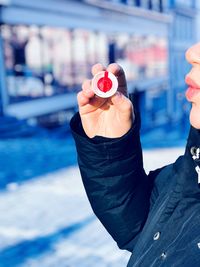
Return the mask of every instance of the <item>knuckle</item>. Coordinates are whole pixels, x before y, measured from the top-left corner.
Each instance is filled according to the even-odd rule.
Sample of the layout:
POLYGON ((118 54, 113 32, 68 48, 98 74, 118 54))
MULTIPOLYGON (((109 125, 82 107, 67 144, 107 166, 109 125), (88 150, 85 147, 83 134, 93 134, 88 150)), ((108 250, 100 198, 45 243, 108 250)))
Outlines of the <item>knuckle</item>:
POLYGON ((133 106, 131 101, 128 99, 127 98, 127 103, 126 107, 128 111, 132 111, 133 110, 133 106))

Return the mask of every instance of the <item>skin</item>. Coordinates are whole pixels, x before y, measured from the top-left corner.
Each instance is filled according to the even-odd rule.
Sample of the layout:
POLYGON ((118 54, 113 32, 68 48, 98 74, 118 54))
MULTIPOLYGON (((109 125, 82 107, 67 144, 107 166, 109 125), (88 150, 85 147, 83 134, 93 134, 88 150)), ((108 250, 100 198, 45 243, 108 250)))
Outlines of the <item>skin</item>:
MULTIPOLYGON (((188 77, 193 81, 194 81, 197 86, 200 87, 200 43, 198 43, 190 47, 186 52, 186 59, 192 66, 190 72, 185 76, 188 77)), ((199 89, 197 94, 195 94, 191 99, 187 100, 190 101, 192 105, 190 113, 190 122, 193 127, 197 129, 200 129, 200 89, 199 89)))
MULTIPOLYGON (((107 70, 113 73, 117 77, 119 85, 118 92, 112 97, 105 99, 96 96, 92 90, 91 85, 91 80, 85 80, 82 85, 82 90, 78 93, 77 98, 79 107, 79 111, 83 127, 85 132, 89 138, 93 138, 95 136, 100 136, 112 138, 120 137, 127 133, 131 127, 135 118, 134 117, 133 107, 131 102, 127 96, 127 85, 124 71, 118 64, 114 63, 108 66, 107 70)), ((196 84, 200 88, 200 42, 191 47, 186 52, 186 59, 192 66, 191 71, 186 76, 196 84)), ((200 89, 199 89, 197 93, 188 100, 192 105, 190 113, 190 123, 195 128, 200 129, 200 89)), ((99 72, 107 69, 101 64, 97 64, 92 67, 92 72, 93 76, 99 72)))

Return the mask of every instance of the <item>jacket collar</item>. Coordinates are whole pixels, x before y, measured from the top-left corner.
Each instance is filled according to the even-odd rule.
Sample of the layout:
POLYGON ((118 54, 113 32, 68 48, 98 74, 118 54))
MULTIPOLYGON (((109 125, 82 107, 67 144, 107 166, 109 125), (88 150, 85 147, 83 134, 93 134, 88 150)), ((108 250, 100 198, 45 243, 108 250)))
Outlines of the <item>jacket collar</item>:
POLYGON ((190 130, 187 141, 186 149, 185 154, 191 153, 191 148, 194 147, 198 148, 199 147, 200 149, 200 130, 196 129, 195 128, 191 126, 190 129, 190 130))
POLYGON ((187 195, 188 197, 194 195, 198 194, 198 198, 200 198, 200 185, 198 182, 198 177, 200 177, 200 172, 198 174, 198 166, 200 171, 200 130, 194 128, 191 125, 187 141, 187 143, 184 156, 177 160, 175 164, 175 168, 178 173, 178 184, 182 186, 182 191, 185 196, 187 195))
MULTIPOLYGON (((166 222, 167 218, 172 214, 182 199, 182 203, 183 207, 189 201, 190 203, 194 203, 194 200, 200 202, 200 188, 198 184, 198 175, 195 169, 197 165, 192 157, 191 150, 192 147, 200 147, 200 131, 196 129, 191 126, 190 131, 188 137, 185 153, 184 155, 179 157, 173 165, 173 173, 170 175, 173 175, 173 181, 172 185, 169 199, 165 208, 165 211, 160 222, 166 222)), ((182 212, 185 210, 183 208, 182 212)), ((179 214, 176 215, 179 217, 179 214)))

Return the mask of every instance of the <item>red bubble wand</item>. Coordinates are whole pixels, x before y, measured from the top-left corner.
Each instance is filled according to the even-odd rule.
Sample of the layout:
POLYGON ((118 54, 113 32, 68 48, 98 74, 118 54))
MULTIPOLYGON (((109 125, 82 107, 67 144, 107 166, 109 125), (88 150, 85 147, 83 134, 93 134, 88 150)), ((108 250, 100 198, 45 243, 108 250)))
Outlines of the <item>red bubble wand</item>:
POLYGON ((116 93, 118 86, 118 82, 116 76, 112 73, 107 71, 104 71, 97 73, 94 77, 92 81, 92 89, 94 90, 95 94, 103 98, 107 98, 110 97, 116 93))

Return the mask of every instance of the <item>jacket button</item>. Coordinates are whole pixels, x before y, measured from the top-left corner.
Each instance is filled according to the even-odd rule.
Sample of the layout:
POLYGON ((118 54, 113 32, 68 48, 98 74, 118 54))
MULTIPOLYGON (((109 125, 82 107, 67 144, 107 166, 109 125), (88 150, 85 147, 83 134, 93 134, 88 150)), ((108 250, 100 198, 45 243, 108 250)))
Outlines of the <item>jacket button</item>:
POLYGON ((164 259, 167 257, 166 251, 165 253, 164 251, 161 255, 161 258, 164 259))
POLYGON ((160 232, 156 232, 154 235, 153 239, 156 240, 158 240, 160 237, 160 232))

